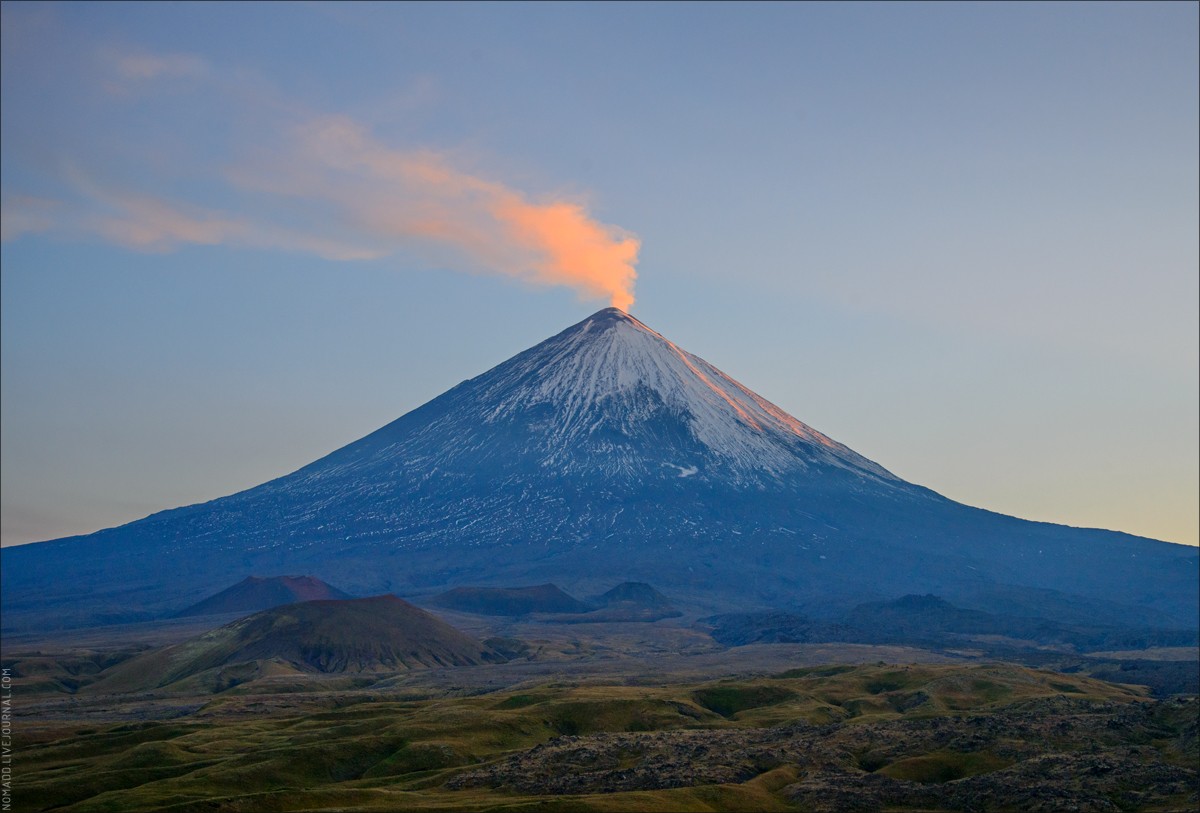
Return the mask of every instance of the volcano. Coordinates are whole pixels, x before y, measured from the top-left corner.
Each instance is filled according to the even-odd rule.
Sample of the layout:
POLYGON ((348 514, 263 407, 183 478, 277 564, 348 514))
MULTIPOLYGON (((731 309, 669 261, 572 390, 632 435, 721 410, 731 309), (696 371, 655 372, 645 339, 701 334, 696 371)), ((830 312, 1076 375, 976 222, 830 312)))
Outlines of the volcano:
POLYGON ((223 689, 247 677, 291 671, 333 673, 393 672, 504 661, 503 656, 425 611, 394 596, 386 595, 359 599, 306 601, 267 609, 175 645, 151 651, 124 662, 106 676, 102 685, 105 690, 154 689, 208 673, 210 682, 223 689), (221 676, 223 667, 234 667, 221 676))
POLYGON ((251 573, 308 573, 358 594, 431 595, 453 587, 556 583, 574 595, 595 594, 620 581, 651 583, 695 610, 792 609, 820 616, 869 601, 930 592, 982 610, 998 605, 1045 617, 1079 614, 1157 626, 1196 626, 1200 559, 1196 549, 1117 533, 1026 521, 959 504, 909 482, 807 425, 619 309, 609 307, 460 385, 380 429, 291 474, 235 495, 162 513, 93 534, 3 550, 5 626, 67 625, 138 618, 177 610, 251 573))
POLYGON ((282 576, 264 579, 251 576, 238 583, 179 612, 179 617, 231 613, 249 613, 289 604, 309 601, 350 599, 351 596, 317 579, 306 576, 282 576))

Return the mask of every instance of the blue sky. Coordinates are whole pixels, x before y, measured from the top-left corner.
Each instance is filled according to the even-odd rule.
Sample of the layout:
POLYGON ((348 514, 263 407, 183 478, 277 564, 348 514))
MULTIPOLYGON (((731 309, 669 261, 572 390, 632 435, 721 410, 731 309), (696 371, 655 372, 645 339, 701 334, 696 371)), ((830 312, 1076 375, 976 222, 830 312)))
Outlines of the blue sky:
POLYGON ((619 274, 637 240, 636 316, 805 421, 908 479, 967 503, 1025 517, 1197 544, 1198 125, 1196 4, 116 4, 3 3, 2 259, 3 543, 12 544, 95 530, 166 508, 221 496, 288 472, 362 435, 609 303, 605 285, 573 277, 571 249, 560 251, 536 224, 558 212, 619 274))

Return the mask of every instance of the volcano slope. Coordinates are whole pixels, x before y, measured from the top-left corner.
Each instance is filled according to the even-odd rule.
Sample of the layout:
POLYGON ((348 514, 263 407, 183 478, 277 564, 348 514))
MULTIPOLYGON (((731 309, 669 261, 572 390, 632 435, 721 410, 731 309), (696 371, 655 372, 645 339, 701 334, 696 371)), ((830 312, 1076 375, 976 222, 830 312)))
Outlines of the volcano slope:
POLYGON ((819 615, 839 612, 862 602, 928 592, 980 610, 1024 606, 1028 615, 1061 618, 1068 614, 1153 627, 1196 626, 1200 602, 1198 550, 1118 533, 1031 522, 964 506, 905 480, 803 423, 622 311, 610 307, 460 385, 377 431, 291 474, 232 496, 169 511, 94 534, 3 550, 4 623, 8 629, 78 625, 153 617, 179 610, 250 573, 307 573, 357 594, 429 595, 459 586, 501 586, 554 582, 573 595, 593 595, 620 581, 653 583, 692 611, 719 612, 779 608, 819 615))

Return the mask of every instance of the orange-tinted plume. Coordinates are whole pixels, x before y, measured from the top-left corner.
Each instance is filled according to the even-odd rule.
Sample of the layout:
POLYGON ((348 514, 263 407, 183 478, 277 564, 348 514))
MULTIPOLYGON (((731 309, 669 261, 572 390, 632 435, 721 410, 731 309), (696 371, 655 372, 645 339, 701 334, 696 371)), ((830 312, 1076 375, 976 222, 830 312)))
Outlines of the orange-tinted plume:
POLYGON ((612 229, 590 219, 580 206, 568 203, 532 205, 515 197, 497 202, 493 210, 498 220, 510 226, 512 238, 542 253, 543 258, 536 268, 537 281, 573 285, 587 296, 607 296, 613 306, 628 311, 634 301, 633 290, 640 242, 636 237, 615 235, 612 229))
POLYGON ((412 241, 413 237, 454 248, 477 269, 497 272, 540 284, 573 287, 584 298, 601 298, 626 311, 633 304, 639 243, 637 236, 594 220, 580 203, 561 200, 533 203, 513 189, 454 168, 437 152, 393 150, 374 140, 361 126, 341 116, 314 121, 301 130, 301 153, 306 172, 321 168, 306 190, 336 202, 355 225, 373 239, 412 241))
MULTIPOLYGON (((251 162, 228 168, 223 177, 249 195, 241 212, 222 211, 111 187, 70 168, 64 175, 76 192, 74 204, 4 196, 0 236, 5 242, 27 232, 72 227, 140 251, 167 251, 184 244, 231 244, 307 252, 338 260, 380 259, 394 253, 424 251, 434 263, 515 277, 535 284, 569 286, 583 298, 604 300, 626 311, 632 306, 640 241, 636 236, 592 218, 580 202, 561 199, 533 201, 508 186, 462 171, 437 152, 396 150, 377 141, 362 126, 345 117, 323 117, 290 131, 291 137, 251 162)), ((149 75, 153 66, 148 63, 137 69, 149 75)))

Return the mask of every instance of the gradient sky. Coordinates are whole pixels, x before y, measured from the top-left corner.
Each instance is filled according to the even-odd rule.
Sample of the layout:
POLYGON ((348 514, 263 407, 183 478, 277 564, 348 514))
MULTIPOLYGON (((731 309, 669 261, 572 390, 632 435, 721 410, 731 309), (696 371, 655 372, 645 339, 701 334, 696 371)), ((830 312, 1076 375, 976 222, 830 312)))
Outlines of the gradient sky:
POLYGON ((1198 544, 1198 352, 1198 4, 867 4, 34 4, 2 3, 2 538, 6 545, 98 530, 162 509, 220 497, 286 473, 364 434, 610 303, 609 278, 637 267, 635 316, 808 423, 904 477, 960 501, 1017 516, 1198 544))

